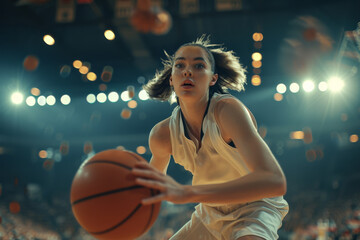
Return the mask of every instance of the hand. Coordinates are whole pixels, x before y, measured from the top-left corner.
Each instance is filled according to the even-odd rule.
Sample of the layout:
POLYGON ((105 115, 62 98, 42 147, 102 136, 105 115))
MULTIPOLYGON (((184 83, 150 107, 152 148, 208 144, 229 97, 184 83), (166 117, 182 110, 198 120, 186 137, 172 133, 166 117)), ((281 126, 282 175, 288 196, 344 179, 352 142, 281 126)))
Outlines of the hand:
POLYGON ((140 185, 153 189, 158 190, 159 194, 155 196, 148 198, 142 200, 142 204, 152 204, 164 200, 179 204, 188 203, 187 199, 188 195, 187 186, 179 184, 171 177, 166 175, 155 168, 149 164, 144 162, 137 163, 130 173, 136 177, 135 182, 140 185))

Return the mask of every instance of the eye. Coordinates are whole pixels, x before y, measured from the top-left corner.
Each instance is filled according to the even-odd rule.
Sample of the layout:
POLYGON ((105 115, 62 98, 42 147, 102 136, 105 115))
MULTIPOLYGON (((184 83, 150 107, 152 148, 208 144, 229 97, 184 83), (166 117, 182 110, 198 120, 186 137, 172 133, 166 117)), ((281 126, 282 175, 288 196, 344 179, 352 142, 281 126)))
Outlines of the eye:
POLYGON ((176 63, 174 66, 177 68, 183 68, 184 66, 184 64, 182 63, 176 63))
POLYGON ((196 70, 197 69, 201 69, 205 68, 204 64, 200 63, 199 63, 195 65, 196 70))

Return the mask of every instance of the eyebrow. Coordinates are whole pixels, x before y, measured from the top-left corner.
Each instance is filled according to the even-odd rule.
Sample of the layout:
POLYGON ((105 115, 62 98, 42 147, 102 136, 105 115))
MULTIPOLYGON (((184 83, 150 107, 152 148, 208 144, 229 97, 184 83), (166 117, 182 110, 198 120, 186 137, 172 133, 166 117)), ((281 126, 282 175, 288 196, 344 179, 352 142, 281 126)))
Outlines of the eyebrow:
MULTIPOLYGON (((200 60, 206 62, 204 58, 202 57, 197 57, 192 60, 200 60)), ((183 57, 179 57, 175 59, 175 61, 180 60, 185 60, 185 58, 183 57)))

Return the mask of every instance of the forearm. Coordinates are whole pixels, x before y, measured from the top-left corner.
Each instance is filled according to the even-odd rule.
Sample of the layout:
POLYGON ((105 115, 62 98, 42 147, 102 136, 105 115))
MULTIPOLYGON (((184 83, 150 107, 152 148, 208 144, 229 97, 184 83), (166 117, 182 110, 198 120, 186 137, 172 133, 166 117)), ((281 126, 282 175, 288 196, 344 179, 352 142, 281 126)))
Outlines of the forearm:
POLYGON ((188 198, 188 202, 216 203, 221 204, 234 204, 250 202, 266 198, 280 196, 284 195, 286 191, 286 181, 284 175, 280 174, 276 175, 272 173, 260 171, 262 172, 254 172, 235 180, 229 182, 218 184, 187 186, 188 198))

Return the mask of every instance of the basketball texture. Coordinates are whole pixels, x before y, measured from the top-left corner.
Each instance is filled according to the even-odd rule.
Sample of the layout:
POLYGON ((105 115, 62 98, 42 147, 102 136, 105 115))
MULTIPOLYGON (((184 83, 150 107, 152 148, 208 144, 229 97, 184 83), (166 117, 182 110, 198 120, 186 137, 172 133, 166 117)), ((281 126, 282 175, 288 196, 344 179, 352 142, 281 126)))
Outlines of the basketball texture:
POLYGON ((98 239, 110 239, 114 240, 119 239, 134 239, 142 235, 149 230, 157 218, 160 210, 161 203, 149 205, 142 205, 140 200, 156 195, 156 191, 136 184, 135 179, 130 173, 136 162, 145 161, 142 157, 132 152, 119 150, 106 150, 95 155, 83 163, 78 170, 73 180, 70 195, 73 214, 78 222, 85 230, 98 239))

